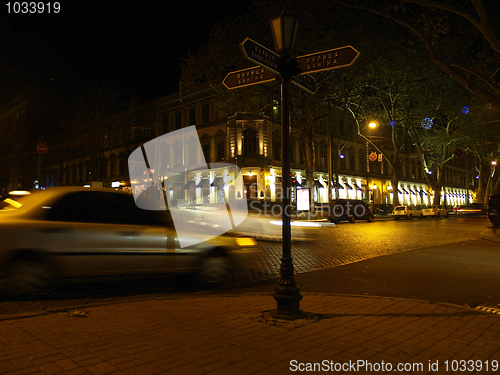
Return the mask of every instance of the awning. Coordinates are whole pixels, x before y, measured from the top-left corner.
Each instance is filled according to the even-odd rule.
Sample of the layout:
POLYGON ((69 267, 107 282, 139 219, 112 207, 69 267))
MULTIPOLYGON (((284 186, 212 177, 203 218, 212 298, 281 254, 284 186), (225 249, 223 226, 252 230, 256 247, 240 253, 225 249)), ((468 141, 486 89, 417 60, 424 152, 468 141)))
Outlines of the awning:
POLYGON ((293 179, 292 182, 292 187, 300 187, 302 186, 297 179, 293 179))
POLYGON ((344 189, 344 186, 340 183, 335 183, 333 180, 332 183, 333 187, 337 187, 338 185, 339 189, 344 189))
POLYGON ((222 177, 216 177, 212 183, 211 184, 212 187, 216 186, 223 180, 222 177))
POLYGON ((195 186, 195 181, 193 180, 188 181, 184 186, 184 189, 187 189, 193 186, 194 184, 195 186))
POLYGON ((398 193, 401 194, 403 194, 403 192, 399 189, 398 188, 398 193))
POLYGON ((195 187, 200 188, 207 186, 209 186, 209 184, 208 179, 202 179, 198 185, 195 187))
POLYGON ((352 185, 359 191, 362 191, 362 189, 359 185, 355 184, 352 185))
POLYGON ((352 186, 347 183, 344 183, 346 187, 350 190, 354 189, 352 187, 352 186))
POLYGON ((324 185, 319 182, 319 180, 314 180, 315 184, 315 186, 319 187, 320 188, 324 188, 324 185))
POLYGON ((407 190, 403 188, 404 193, 409 194, 409 192, 407 190))

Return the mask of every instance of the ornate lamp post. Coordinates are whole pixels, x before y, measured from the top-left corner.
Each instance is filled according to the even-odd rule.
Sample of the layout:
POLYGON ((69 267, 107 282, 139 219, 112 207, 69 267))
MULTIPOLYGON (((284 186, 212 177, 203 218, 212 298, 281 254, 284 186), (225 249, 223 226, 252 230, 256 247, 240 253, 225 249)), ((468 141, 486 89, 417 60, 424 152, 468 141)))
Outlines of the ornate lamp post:
POLYGON ((281 276, 275 290, 274 297, 277 303, 277 307, 273 317, 284 319, 294 319, 303 315, 299 307, 299 302, 303 298, 294 279, 294 271, 291 253, 291 234, 290 219, 291 215, 290 194, 290 133, 289 110, 289 86, 290 78, 298 73, 297 61, 291 58, 289 54, 293 47, 297 28, 296 18, 282 13, 280 16, 270 20, 276 49, 280 56, 281 96, 281 126, 282 158, 282 250, 282 254, 280 270, 281 276))
POLYGON ((290 218, 291 214, 290 197, 290 143, 289 100, 288 95, 290 78, 293 78, 293 83, 310 93, 314 94, 317 89, 316 81, 306 73, 317 72, 351 65, 359 57, 359 52, 350 46, 319 52, 291 59, 290 55, 294 42, 297 29, 297 24, 294 17, 284 14, 270 20, 277 53, 247 38, 240 44, 243 53, 248 60, 255 62, 265 69, 256 67, 229 73, 222 83, 229 89, 270 81, 275 79, 272 73, 281 76, 281 121, 283 193, 282 198, 282 214, 283 220, 282 231, 283 251, 281 267, 281 277, 275 290, 274 296, 277 302, 277 309, 273 315, 278 318, 293 319, 303 315, 299 308, 299 303, 302 297, 293 277, 293 265, 291 255, 291 239, 290 218), (243 72, 251 74, 258 71, 259 73, 254 81, 248 82, 241 82, 237 77, 243 72), (309 59, 322 60, 321 64, 308 65, 309 59))

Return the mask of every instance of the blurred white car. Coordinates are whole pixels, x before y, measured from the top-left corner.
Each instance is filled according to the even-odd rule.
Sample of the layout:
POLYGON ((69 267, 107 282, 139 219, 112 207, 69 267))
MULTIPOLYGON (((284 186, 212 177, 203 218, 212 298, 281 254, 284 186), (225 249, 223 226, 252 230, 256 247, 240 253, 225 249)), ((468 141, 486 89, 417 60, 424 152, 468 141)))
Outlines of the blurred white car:
POLYGON ((416 217, 420 219, 422 219, 423 218, 421 210, 420 210, 414 206, 410 205, 404 205, 402 206, 396 206, 393 211, 392 214, 395 220, 396 219, 401 219, 399 218, 407 219, 411 219, 412 217, 416 217))
MULTIPOLYGON (((0 216, 0 275, 4 289, 13 294, 27 294, 39 290, 50 276, 75 276, 144 273, 197 273, 203 282, 211 284, 220 283, 230 271, 240 269, 253 257, 255 242, 252 238, 229 235, 218 236, 181 249, 169 211, 147 211, 137 207, 132 194, 108 189, 73 187, 60 187, 34 193, 19 200, 20 208, 3 212, 0 216)), ((199 236, 206 238, 207 229, 195 223, 186 223, 192 226, 189 236, 193 238, 199 236)))
POLYGON ((425 217, 429 216, 442 217, 449 217, 448 209, 442 206, 438 206, 434 205, 434 206, 425 207, 422 211, 422 215, 425 217))

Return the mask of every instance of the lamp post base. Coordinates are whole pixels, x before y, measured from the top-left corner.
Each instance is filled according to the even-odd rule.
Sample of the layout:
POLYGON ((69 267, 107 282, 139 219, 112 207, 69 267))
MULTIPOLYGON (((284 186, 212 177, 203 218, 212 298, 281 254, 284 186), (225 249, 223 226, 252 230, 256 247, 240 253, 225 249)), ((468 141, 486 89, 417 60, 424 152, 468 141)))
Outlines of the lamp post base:
POLYGON ((305 314, 299 309, 299 304, 303 297, 300 293, 299 287, 297 286, 293 277, 293 267, 291 258, 283 258, 281 268, 281 277, 275 289, 274 297, 277 303, 277 309, 272 312, 273 318, 283 319, 287 319, 289 320, 302 318, 305 314))
POLYGON ((277 309, 273 310, 271 314, 273 318, 280 319, 291 320, 303 318, 305 314, 299 307, 299 303, 303 296, 299 294, 293 295, 286 295, 275 293, 273 296, 277 303, 277 309))

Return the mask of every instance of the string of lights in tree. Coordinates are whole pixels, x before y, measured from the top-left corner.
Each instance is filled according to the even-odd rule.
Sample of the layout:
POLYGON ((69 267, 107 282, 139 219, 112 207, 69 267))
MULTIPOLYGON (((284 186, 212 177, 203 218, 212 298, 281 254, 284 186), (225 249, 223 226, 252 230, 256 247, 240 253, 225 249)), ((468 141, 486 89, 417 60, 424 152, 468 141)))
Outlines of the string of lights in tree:
POLYGON ((422 128, 427 130, 431 128, 433 124, 433 120, 431 118, 427 117, 425 117, 421 122, 421 124, 422 128))
MULTIPOLYGON (((422 128, 427 130, 431 128, 433 124, 433 120, 429 117, 426 117, 422 119, 421 124, 422 128)), ((466 105, 465 107, 463 107, 461 112, 464 114, 469 114, 469 109, 466 105)), ((394 121, 391 121, 391 126, 393 126, 394 126, 395 125, 395 121, 394 121), (393 124, 393 122, 394 122, 394 125, 393 124)))

